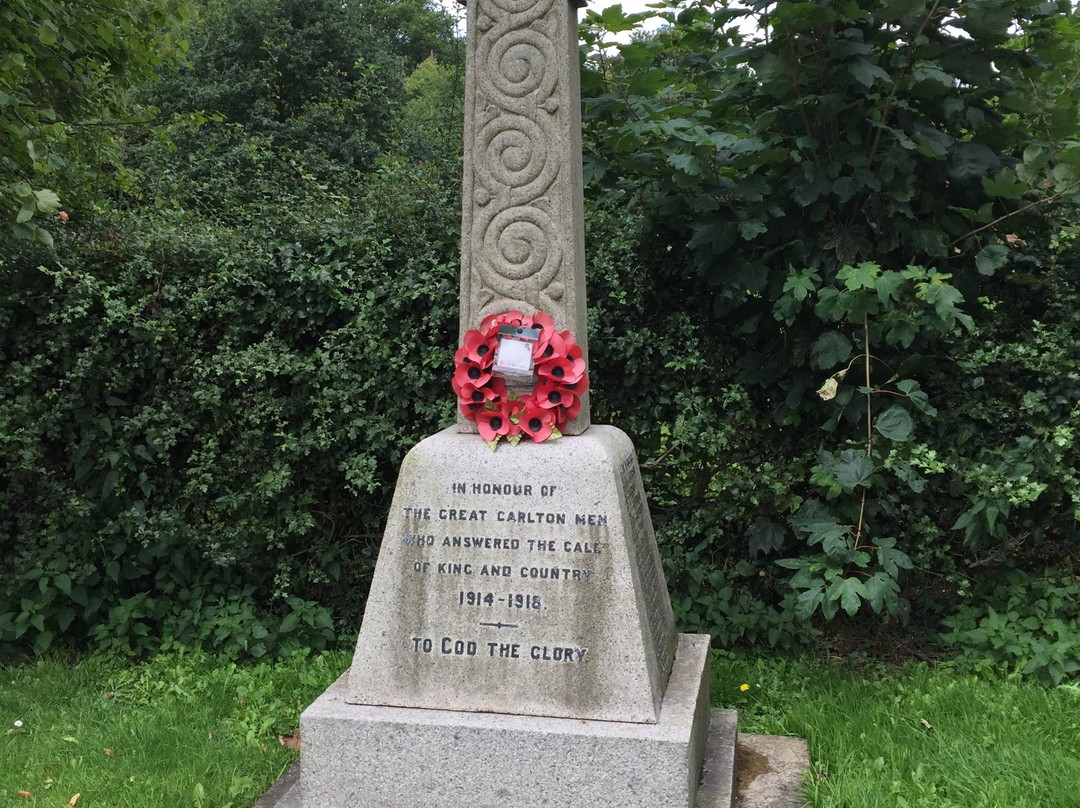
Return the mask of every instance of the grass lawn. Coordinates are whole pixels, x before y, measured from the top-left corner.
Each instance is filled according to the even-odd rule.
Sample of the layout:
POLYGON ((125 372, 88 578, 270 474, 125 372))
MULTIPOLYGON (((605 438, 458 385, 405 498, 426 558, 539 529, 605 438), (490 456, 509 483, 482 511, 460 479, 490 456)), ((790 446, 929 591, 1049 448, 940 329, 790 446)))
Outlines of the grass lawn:
MULTIPOLYGON (((349 655, 339 652, 297 657, 277 663, 242 667, 198 652, 164 654, 140 664, 98 655, 76 661, 55 657, 24 666, 0 668, 0 806, 77 806, 81 808, 247 808, 275 780, 296 754, 282 747, 277 736, 295 729, 300 711, 348 665, 349 655)), ((1013 679, 986 679, 919 665, 897 668, 844 669, 810 658, 759 657, 746 652, 717 655, 713 663, 713 702, 739 710, 741 731, 797 735, 808 739, 814 767, 805 784, 808 804, 819 807, 1080 808, 1080 688, 1071 685, 1048 690, 1013 679)))

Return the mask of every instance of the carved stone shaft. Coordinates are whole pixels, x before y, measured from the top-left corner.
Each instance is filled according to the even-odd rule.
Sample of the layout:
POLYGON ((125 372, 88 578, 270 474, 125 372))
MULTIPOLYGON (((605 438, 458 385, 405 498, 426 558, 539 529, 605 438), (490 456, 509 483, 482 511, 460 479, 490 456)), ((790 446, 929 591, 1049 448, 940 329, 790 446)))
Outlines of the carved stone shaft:
MULTIPOLYGON (((559 329, 570 329, 588 359, 585 287, 577 5, 573 0, 471 0, 468 5, 463 185, 460 334, 479 326, 484 317, 513 310, 549 312, 559 329)), ((587 394, 580 415, 566 427, 565 434, 581 434, 590 424, 587 394)), ((459 417, 459 430, 474 431, 476 426, 459 417)))

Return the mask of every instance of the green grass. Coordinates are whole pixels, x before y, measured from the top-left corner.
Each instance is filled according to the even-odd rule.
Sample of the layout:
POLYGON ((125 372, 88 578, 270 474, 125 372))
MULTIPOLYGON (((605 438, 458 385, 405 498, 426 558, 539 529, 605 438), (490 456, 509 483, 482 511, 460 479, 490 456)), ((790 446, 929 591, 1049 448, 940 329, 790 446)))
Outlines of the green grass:
POLYGON ((141 664, 94 655, 76 663, 53 657, 28 666, 0 668, 0 808, 64 806, 78 793, 77 808, 148 808, 238 808, 249 806, 269 787, 296 755, 281 746, 276 735, 294 730, 300 712, 349 662, 340 652, 242 668, 199 652, 164 654, 141 664))
MULTIPOLYGON (((79 793, 78 808, 248 808, 295 758, 276 738, 294 729, 300 712, 348 665, 348 654, 338 652, 296 657, 279 663, 241 666, 198 652, 166 653, 141 664, 101 655, 74 661, 53 657, 28 666, 0 668, 0 807, 65 806, 79 793)), ((971 677, 942 666, 872 667, 858 671, 810 659, 761 658, 746 652, 717 654, 713 663, 713 702, 738 709, 742 732, 797 735, 808 739, 814 768, 806 780, 806 798, 814 808, 1080 808, 1080 687, 1065 686, 1049 690, 1012 678, 971 677)))
POLYGON ((878 667, 860 671, 838 668, 818 661, 765 659, 744 655, 718 655, 712 666, 713 699, 716 703, 739 710, 741 732, 795 735, 808 739, 813 769, 806 781, 805 797, 817 808, 1080 808, 1080 688, 1068 685, 1049 690, 1013 677, 987 678, 961 674, 949 668, 910 665, 901 669, 878 667))

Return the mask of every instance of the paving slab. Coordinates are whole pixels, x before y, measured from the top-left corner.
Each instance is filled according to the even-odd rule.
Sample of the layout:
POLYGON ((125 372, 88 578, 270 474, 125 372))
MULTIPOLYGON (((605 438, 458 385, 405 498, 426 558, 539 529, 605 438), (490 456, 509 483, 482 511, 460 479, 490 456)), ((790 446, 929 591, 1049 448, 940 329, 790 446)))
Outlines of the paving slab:
POLYGON ((739 735, 735 756, 737 797, 736 808, 799 808, 806 804, 802 792, 802 785, 810 766, 807 742, 803 739, 784 736, 758 735, 739 735))

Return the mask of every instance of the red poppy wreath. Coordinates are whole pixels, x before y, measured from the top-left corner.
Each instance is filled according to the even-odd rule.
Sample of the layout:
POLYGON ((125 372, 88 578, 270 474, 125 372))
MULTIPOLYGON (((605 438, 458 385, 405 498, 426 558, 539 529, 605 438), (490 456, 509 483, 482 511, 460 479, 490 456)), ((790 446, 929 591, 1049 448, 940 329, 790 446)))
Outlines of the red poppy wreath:
POLYGON ((484 319, 480 328, 466 331, 462 345, 455 354, 455 369, 452 385, 464 417, 476 423, 481 436, 494 450, 502 439, 515 446, 524 435, 536 443, 560 437, 568 422, 577 416, 581 408, 581 397, 588 388, 588 378, 582 349, 570 331, 557 331, 551 316, 541 311, 529 316, 516 310, 484 319), (521 332, 528 333, 526 349, 519 344, 517 353, 531 348, 531 374, 524 385, 520 376, 512 377, 501 373, 496 365, 496 354, 505 346, 507 333, 521 332))

